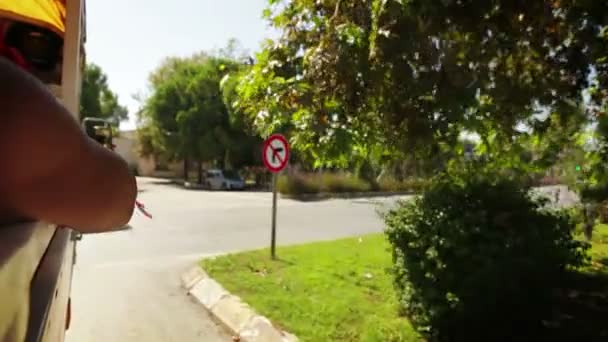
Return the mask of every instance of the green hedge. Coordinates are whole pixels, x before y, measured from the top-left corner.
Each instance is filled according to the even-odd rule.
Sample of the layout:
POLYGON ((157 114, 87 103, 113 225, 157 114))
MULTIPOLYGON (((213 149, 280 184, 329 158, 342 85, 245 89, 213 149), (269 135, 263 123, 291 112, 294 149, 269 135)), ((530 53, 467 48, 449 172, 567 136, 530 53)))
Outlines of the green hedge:
POLYGON ((378 181, 378 187, 380 191, 394 192, 398 192, 409 191, 417 193, 422 191, 428 184, 428 180, 417 178, 408 179, 401 181, 391 177, 386 177, 378 181))
POLYGON ((319 186, 313 181, 312 177, 309 177, 302 175, 287 176, 283 175, 278 178, 277 184, 277 188, 280 193, 285 194, 314 194, 319 192, 319 186))
POLYGON ((278 191, 284 194, 305 194, 328 193, 366 192, 371 190, 371 185, 365 181, 353 175, 345 173, 323 173, 321 174, 297 174, 289 176, 280 176, 277 183, 278 191))
POLYGON ((585 244, 574 240, 572 235, 575 225, 566 213, 545 211, 545 202, 530 198, 528 190, 515 183, 471 174, 463 176, 442 175, 433 180, 423 195, 411 201, 401 203, 399 207, 386 215, 387 235, 392 247, 394 263, 393 269, 395 285, 403 312, 428 341, 495 341, 536 340, 514 338, 541 331, 543 318, 551 314, 551 289, 569 267, 578 267, 585 263, 585 244))
POLYGON ((296 195, 301 194, 334 193, 365 192, 373 191, 394 192, 419 192, 427 185, 428 181, 421 179, 411 179, 400 181, 390 178, 382 179, 378 183, 373 185, 366 181, 350 173, 329 173, 307 174, 299 173, 290 175, 283 175, 279 177, 277 185, 279 193, 296 195))

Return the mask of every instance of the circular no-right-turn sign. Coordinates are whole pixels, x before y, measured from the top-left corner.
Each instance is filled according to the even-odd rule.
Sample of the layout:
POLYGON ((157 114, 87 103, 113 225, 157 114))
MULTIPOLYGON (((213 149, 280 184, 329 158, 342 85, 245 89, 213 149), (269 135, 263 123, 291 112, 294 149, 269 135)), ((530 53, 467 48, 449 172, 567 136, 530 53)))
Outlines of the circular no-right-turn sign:
POLYGON ((263 151, 263 161, 266 168, 272 172, 276 173, 281 171, 285 168, 288 163, 289 159, 289 145, 286 139, 283 135, 278 134, 274 134, 267 139, 264 144, 263 151))

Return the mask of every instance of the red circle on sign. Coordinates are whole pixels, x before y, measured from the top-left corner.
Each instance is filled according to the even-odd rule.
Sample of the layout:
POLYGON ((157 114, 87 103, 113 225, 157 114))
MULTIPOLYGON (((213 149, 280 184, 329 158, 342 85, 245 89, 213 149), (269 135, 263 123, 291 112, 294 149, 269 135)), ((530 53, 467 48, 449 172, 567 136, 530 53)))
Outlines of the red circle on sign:
POLYGON ((279 172, 283 170, 288 163, 290 154, 289 145, 286 138, 282 135, 278 134, 274 134, 267 139, 264 144, 263 151, 263 160, 264 164, 269 171, 274 172, 279 172), (280 153, 282 152, 281 147, 284 151, 284 155, 280 153), (279 144, 276 144, 275 141, 279 141, 279 144), (269 148, 271 150, 269 158, 269 148), (270 157, 273 160, 269 160, 270 157))

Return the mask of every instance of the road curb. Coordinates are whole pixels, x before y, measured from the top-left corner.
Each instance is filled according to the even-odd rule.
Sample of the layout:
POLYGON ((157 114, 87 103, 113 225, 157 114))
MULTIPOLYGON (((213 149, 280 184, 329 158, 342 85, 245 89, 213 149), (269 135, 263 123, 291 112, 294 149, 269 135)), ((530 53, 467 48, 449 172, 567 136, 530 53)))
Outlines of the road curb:
POLYGON ((223 324, 237 337, 239 341, 248 342, 298 342, 297 337, 281 330, 275 327, 269 319, 258 314, 238 297, 231 294, 205 272, 200 266, 196 265, 183 274, 181 278, 183 287, 187 290, 189 294, 208 310, 217 320, 223 324))

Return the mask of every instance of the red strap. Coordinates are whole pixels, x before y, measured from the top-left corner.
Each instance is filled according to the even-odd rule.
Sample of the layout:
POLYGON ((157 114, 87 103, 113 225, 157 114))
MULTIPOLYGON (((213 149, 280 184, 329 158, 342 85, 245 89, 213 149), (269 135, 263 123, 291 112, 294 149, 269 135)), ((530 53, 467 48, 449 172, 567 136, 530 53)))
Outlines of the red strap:
POLYGON ((152 219, 152 215, 146 210, 144 204, 137 200, 135 202, 135 207, 143 214, 150 219, 152 219))
POLYGON ((29 63, 25 59, 17 49, 4 45, 0 40, 0 56, 4 57, 11 61, 24 70, 29 71, 30 69, 29 63))
POLYGON ((8 27, 6 23, 0 23, 0 56, 4 57, 26 71, 30 71, 31 69, 29 64, 20 52, 16 49, 12 47, 6 45, 4 40, 6 33, 8 27))

